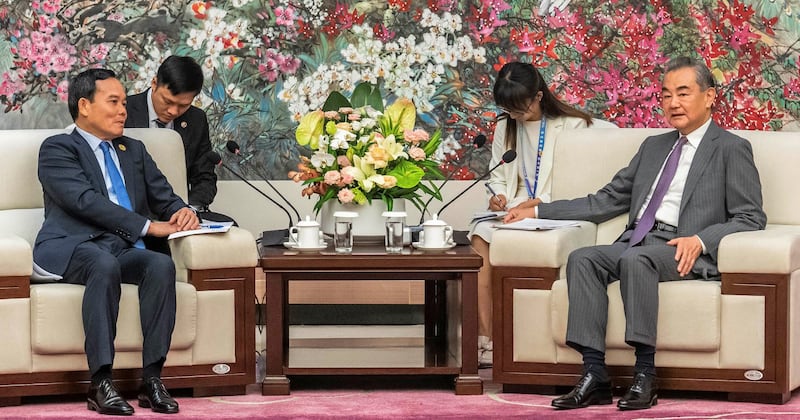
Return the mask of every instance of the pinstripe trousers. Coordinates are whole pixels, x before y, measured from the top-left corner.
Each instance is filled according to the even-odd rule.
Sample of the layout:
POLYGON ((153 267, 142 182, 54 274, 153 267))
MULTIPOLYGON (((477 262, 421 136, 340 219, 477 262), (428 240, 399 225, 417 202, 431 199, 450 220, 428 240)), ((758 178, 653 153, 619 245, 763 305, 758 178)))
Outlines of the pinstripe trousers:
POLYGON ((657 330, 658 304, 658 282, 695 278, 693 272, 682 278, 678 274, 674 246, 666 245, 667 241, 675 237, 675 233, 654 230, 648 233, 639 245, 629 248, 627 239, 630 235, 630 231, 622 235, 621 240, 610 245, 593 246, 577 249, 569 255, 567 267, 567 279, 569 304, 567 334, 566 338, 567 344, 576 349, 587 347, 603 352, 607 349, 605 341, 608 315, 607 285, 619 280, 626 321, 625 339, 627 344, 639 343, 655 347, 657 330))

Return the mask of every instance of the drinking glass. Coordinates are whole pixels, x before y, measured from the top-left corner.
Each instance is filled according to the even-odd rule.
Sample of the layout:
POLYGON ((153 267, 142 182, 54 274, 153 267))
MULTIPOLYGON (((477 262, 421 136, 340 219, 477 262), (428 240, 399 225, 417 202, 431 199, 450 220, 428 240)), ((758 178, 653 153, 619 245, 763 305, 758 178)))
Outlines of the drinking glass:
POLYGON ((384 212, 383 215, 386 218, 385 223, 385 248, 387 253, 402 253, 404 242, 404 235, 406 212, 384 212))
POLYGON ((334 245, 336 253, 348 253, 352 252, 353 244, 353 219, 357 217, 358 213, 341 211, 333 213, 335 222, 334 227, 334 245))

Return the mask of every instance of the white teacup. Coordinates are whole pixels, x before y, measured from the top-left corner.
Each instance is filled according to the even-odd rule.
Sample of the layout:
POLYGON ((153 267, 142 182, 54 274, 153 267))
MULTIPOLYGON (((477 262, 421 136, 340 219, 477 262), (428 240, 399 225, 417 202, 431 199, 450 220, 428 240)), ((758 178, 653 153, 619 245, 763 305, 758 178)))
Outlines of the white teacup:
POLYGON ((422 245, 426 248, 442 248, 450 245, 452 241, 453 231, 452 227, 448 225, 445 221, 439 219, 434 214, 434 218, 423 223, 422 245))
POLYGON ((295 243, 298 248, 314 248, 320 246, 320 224, 315 220, 311 220, 310 216, 306 216, 305 220, 298 222, 296 226, 292 226, 289 231, 290 240, 295 243))

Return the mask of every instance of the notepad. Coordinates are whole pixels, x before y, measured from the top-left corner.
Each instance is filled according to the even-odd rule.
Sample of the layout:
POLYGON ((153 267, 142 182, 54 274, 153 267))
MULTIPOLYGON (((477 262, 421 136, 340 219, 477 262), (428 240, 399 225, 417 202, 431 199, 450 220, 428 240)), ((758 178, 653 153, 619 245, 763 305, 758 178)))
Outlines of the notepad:
POLYGON ((479 212, 474 213, 473 217, 470 223, 473 224, 483 221, 490 220, 500 220, 504 218, 508 213, 507 211, 485 211, 479 212))
POLYGON ((580 227, 579 221, 569 220, 559 220, 530 218, 526 218, 519 221, 507 224, 497 223, 494 228, 500 229, 523 230, 531 231, 544 230, 551 230, 572 227, 580 227))
POLYGON ((205 222, 200 224, 200 228, 194 230, 182 231, 173 233, 168 236, 168 239, 173 239, 193 235, 199 234, 218 233, 223 233, 229 231, 234 222, 205 222))

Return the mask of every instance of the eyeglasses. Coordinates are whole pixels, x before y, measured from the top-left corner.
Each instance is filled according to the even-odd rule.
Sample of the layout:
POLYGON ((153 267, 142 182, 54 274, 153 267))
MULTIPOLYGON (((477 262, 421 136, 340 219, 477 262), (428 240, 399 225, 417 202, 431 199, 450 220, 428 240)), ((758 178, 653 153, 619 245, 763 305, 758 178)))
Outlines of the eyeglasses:
POLYGON ((519 109, 514 110, 505 108, 506 107, 498 106, 498 110, 502 113, 513 114, 524 114, 530 111, 530 109, 533 105, 535 101, 531 101, 529 105, 524 109, 521 110, 519 109))

